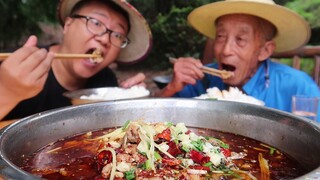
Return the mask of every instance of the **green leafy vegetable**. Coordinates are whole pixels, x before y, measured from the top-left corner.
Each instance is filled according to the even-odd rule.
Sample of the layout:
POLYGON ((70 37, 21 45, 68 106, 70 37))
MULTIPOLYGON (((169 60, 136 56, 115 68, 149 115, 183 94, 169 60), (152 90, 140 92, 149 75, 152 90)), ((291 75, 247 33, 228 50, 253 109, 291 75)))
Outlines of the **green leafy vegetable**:
POLYGON ((204 142, 200 139, 196 140, 198 141, 192 141, 191 143, 194 147, 195 149, 201 152, 203 151, 204 142))
POLYGON ((273 155, 276 149, 271 147, 269 152, 271 156, 272 155, 273 155))
POLYGON ((172 122, 168 122, 166 123, 167 127, 170 127, 174 125, 172 122))
POLYGON ((152 165, 150 160, 148 160, 150 159, 146 160, 145 165, 145 169, 147 170, 151 170, 152 169, 152 165))
POLYGON ((209 167, 213 165, 213 163, 212 162, 208 162, 202 165, 208 167, 209 167))
POLYGON ((129 124, 130 124, 131 121, 130 120, 126 121, 126 122, 122 128, 123 131, 127 129, 129 124))
POLYGON ((229 149, 229 145, 218 139, 211 137, 213 139, 218 142, 221 147, 225 149, 229 149))
POLYGON ((159 153, 155 151, 154 154, 155 159, 157 160, 161 160, 162 158, 159 153))
POLYGON ((128 180, 134 180, 135 178, 134 169, 130 169, 132 170, 125 172, 125 179, 128 180))

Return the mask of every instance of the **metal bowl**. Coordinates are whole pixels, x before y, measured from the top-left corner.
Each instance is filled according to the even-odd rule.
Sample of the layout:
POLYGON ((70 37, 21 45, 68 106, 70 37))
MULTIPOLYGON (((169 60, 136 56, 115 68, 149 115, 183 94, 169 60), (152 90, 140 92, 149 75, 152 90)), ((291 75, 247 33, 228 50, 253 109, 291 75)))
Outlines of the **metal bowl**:
POLYGON ((320 143, 319 139, 320 135, 320 125, 307 119, 296 116, 292 114, 260 106, 234 102, 191 99, 159 99, 150 99, 123 100, 81 105, 52 110, 31 116, 23 119, 5 128, 0 131, 0 173, 4 178, 13 179, 38 179, 38 178, 18 168, 22 164, 23 156, 29 155, 44 146, 59 139, 81 133, 99 129, 103 127, 113 127, 123 125, 127 120, 144 119, 149 122, 170 121, 174 123, 183 122, 189 126, 202 128, 206 128, 243 135, 271 145, 284 152, 298 161, 308 170, 308 173, 296 179, 320 179, 320 143))
POLYGON ((156 76, 152 78, 153 82, 156 84, 159 89, 163 89, 172 79, 172 75, 163 75, 161 76, 156 76))
POLYGON ((117 87, 107 87, 105 88, 98 88, 84 89, 73 91, 63 93, 64 96, 69 98, 70 99, 72 104, 75 105, 85 104, 98 102, 105 101, 121 100, 128 99, 132 99, 148 97, 150 93, 149 90, 148 90, 143 87, 134 87, 127 89, 125 89, 117 87))

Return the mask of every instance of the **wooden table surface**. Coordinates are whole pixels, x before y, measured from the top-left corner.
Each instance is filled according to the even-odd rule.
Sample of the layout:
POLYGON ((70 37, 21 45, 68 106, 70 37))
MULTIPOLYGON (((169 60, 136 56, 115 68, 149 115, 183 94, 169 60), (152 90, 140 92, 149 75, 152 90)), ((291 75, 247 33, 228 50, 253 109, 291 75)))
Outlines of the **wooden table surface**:
POLYGON ((4 120, 0 121, 0 129, 12 123, 18 121, 16 120, 4 120))

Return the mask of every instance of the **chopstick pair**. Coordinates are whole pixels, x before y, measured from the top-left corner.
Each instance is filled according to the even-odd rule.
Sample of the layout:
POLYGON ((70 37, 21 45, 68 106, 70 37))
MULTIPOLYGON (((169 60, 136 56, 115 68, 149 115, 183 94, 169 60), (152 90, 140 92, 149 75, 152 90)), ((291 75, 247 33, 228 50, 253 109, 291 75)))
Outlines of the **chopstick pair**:
MULTIPOLYGON (((55 53, 55 58, 58 59, 66 59, 83 58, 93 58, 94 61, 98 63, 102 61, 103 60, 101 52, 98 50, 95 51, 91 54, 67 54, 59 53, 55 53)), ((9 57, 12 53, 0 53, 0 61, 2 61, 9 57)))
MULTIPOLYGON (((219 77, 223 79, 227 79, 233 76, 234 75, 233 72, 224 70, 218 70, 216 69, 203 66, 203 67, 200 68, 202 72, 215 76, 219 77)), ((169 61, 172 63, 174 63, 178 60, 175 58, 169 57, 169 61)))

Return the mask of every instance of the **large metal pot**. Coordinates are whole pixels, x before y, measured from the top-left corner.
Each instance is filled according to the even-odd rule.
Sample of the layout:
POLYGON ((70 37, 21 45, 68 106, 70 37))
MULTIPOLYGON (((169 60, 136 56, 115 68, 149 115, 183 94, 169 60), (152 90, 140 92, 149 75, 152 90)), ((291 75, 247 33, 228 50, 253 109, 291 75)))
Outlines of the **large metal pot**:
POLYGON ((204 128, 208 128, 237 134, 252 138, 269 144, 283 151, 300 162, 305 167, 311 171, 299 179, 303 179, 307 178, 314 179, 320 179, 320 128, 319 124, 287 113, 263 107, 241 103, 218 101, 187 99, 139 99, 137 100, 129 100, 95 103, 52 110, 25 118, 5 128, 0 131, 0 173, 4 178, 13 179, 37 179, 36 177, 18 168, 22 162, 22 156, 31 154, 41 147, 62 138, 80 133, 107 127, 121 126, 128 120, 144 119, 149 122, 170 121, 174 123, 180 122, 184 122, 189 126, 204 128))

